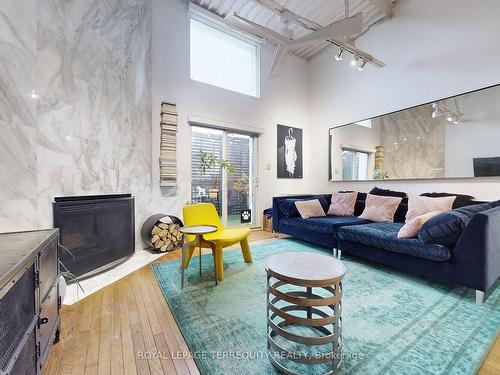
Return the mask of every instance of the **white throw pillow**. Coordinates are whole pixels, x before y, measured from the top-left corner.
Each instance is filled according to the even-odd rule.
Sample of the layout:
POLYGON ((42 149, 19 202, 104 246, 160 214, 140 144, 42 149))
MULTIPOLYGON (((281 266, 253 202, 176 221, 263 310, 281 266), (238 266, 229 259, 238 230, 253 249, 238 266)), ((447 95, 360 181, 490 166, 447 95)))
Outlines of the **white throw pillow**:
POLYGON ((327 213, 330 215, 343 216, 353 216, 356 202, 358 194, 357 192, 348 192, 344 193, 333 193, 331 199, 331 203, 329 209, 327 213))
POLYGON ((399 231, 397 235, 398 238, 415 238, 422 227, 428 220, 437 215, 441 213, 440 211, 433 211, 416 217, 407 222, 399 231))
POLYGON ((406 216, 406 223, 418 216, 434 211, 444 212, 452 209, 456 196, 442 197, 409 196, 408 209, 406 216))
POLYGON ((312 200, 296 201, 295 204, 298 211, 301 217, 305 219, 312 217, 317 217, 326 216, 326 215, 318 199, 314 199, 312 200))
POLYGON ((359 217, 365 219, 377 222, 393 222, 395 213, 398 207, 402 200, 403 199, 399 197, 381 196, 370 194, 368 194, 366 200, 365 204, 365 208, 363 212, 359 217))

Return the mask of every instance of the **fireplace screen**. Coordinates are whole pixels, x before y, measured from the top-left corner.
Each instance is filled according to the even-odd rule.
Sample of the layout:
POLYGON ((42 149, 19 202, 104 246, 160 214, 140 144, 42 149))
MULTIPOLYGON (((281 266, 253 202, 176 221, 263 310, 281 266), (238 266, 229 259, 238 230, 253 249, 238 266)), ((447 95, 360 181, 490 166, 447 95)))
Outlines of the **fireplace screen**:
POLYGON ((89 276, 94 273, 99 272, 116 264, 120 261, 124 260, 134 252, 135 237, 134 226, 134 198, 129 194, 115 195, 71 197, 55 198, 54 207, 54 227, 60 228, 60 240, 63 247, 60 254, 62 263, 71 272, 77 276, 89 276))

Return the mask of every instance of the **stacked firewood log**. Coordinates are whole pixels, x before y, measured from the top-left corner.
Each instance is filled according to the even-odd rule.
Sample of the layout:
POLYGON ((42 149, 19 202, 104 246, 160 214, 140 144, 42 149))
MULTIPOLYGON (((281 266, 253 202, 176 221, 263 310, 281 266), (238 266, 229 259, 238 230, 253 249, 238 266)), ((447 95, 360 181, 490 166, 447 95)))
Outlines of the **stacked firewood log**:
POLYGON ((179 224, 169 223, 171 224, 159 222, 153 226, 151 233, 151 241, 156 249, 163 252, 171 251, 183 245, 183 234, 179 230, 179 224))

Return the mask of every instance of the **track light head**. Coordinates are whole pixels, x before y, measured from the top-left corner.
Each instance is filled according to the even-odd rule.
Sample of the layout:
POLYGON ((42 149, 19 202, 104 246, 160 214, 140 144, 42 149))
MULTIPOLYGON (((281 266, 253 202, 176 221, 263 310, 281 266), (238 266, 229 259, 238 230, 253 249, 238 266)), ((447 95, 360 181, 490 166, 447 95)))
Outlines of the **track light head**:
POLYGON ((361 63, 357 66, 357 68, 359 71, 363 71, 366 64, 366 61, 361 59, 361 63))
POLYGON ((456 113, 452 112, 451 112, 446 116, 446 120, 451 123, 455 125, 459 124, 459 117, 456 113))
POLYGON ((339 49, 334 58, 335 58, 336 61, 340 61, 343 60, 343 56, 344 50, 341 48, 339 48, 339 49))
POLYGON ((358 56, 354 55, 351 61, 350 60, 350 64, 352 67, 356 67, 358 64, 359 59, 358 56))

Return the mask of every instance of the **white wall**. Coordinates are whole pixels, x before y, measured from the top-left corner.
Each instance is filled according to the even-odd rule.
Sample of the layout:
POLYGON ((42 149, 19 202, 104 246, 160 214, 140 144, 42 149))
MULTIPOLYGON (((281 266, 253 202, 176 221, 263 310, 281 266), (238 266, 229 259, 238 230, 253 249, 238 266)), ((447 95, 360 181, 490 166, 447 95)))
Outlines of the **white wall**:
MULTIPOLYGON (((350 68, 348 58, 340 64, 333 59, 336 49, 330 48, 312 60, 310 66, 310 100, 309 104, 311 131, 319 137, 327 137, 328 128, 397 110, 494 84, 500 83, 500 51, 498 14, 500 14, 500 2, 492 0, 477 2, 465 0, 404 0, 396 7, 394 18, 375 26, 355 43, 384 62, 388 65, 381 70, 368 64, 363 72, 350 68)), ((306 171, 315 178, 311 183, 316 192, 349 189, 368 191, 374 185, 417 193, 428 191, 448 191, 460 193, 469 193, 481 199, 499 199, 499 178, 477 180, 465 179, 450 180, 337 183, 328 182, 328 141, 319 142, 314 162, 308 167, 314 169, 306 171)), ((474 139, 463 139, 465 148, 469 142, 479 142, 474 139)))
POLYGON ((464 113, 462 121, 457 125, 446 126, 446 141, 445 170, 447 175, 458 176, 470 176, 474 175, 472 158, 496 157, 500 156, 500 88, 496 87, 491 89, 486 90, 461 97, 457 99, 458 109, 464 113))
POLYGON ((293 57, 288 58, 283 73, 278 79, 267 80, 269 68, 275 49, 272 45, 263 45, 261 53, 261 98, 256 98, 239 94, 198 82, 189 79, 189 41, 187 5, 175 0, 153 0, 153 54, 152 58, 153 80, 153 154, 152 158, 153 166, 154 206, 157 211, 167 213, 180 214, 182 205, 190 200, 190 128, 188 124, 188 117, 197 117, 237 124, 264 128, 265 132, 259 140, 259 160, 258 171, 260 179, 258 215, 262 209, 270 206, 272 196, 283 193, 305 192, 310 189, 309 182, 313 180, 311 162, 315 158, 308 142, 313 142, 313 132, 308 129, 308 66, 306 62, 293 57), (160 191, 158 184, 158 167, 159 117, 160 103, 164 100, 174 101, 177 105, 179 116, 178 141, 178 185, 177 192, 160 191), (295 180, 276 179, 276 125, 279 123, 304 129, 304 178, 295 180), (268 162, 272 167, 270 171, 265 168, 268 162))

